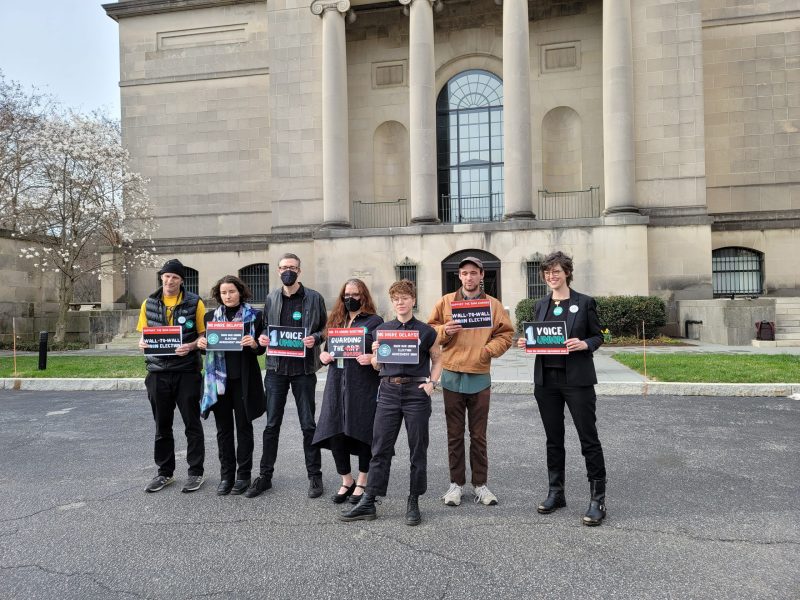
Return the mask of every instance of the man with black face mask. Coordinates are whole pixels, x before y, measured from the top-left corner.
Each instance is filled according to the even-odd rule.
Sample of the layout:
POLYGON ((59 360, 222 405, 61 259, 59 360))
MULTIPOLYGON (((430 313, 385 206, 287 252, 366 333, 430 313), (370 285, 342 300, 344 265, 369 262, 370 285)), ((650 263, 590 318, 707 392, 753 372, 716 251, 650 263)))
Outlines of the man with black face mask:
POLYGON ((327 316, 324 300, 318 292, 305 287, 299 282, 300 260, 296 254, 286 253, 279 259, 278 268, 282 286, 271 291, 267 298, 263 312, 264 329, 259 338, 259 345, 269 347, 268 326, 282 326, 305 327, 306 335, 302 341, 306 349, 305 358, 286 357, 267 354, 265 382, 267 423, 263 433, 263 450, 260 465, 260 475, 252 483, 244 496, 251 498, 257 496, 272 487, 272 478, 277 454, 281 423, 290 387, 295 400, 302 432, 306 467, 309 480, 308 497, 313 498, 321 496, 323 492, 320 449, 312 445, 316 428, 315 419, 315 405, 316 371, 321 368, 320 347, 327 316))

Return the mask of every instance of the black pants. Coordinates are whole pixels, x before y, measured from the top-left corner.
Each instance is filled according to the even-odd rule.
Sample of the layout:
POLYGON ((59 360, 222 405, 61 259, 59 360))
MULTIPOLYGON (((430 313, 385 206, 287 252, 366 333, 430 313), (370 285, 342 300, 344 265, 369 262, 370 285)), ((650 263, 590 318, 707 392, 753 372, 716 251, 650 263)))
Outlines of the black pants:
POLYGON ((572 386, 564 385, 566 372, 562 369, 544 369, 544 385, 535 387, 534 391, 546 435, 547 465, 549 471, 561 471, 565 470, 564 425, 564 405, 568 407, 578 434, 589 480, 606 479, 606 472, 604 458, 596 427, 596 398, 594 386, 572 386))
POLYGON ((204 458, 204 434, 200 416, 200 402, 202 395, 202 375, 198 372, 163 371, 165 372, 149 372, 144 380, 155 423, 154 459, 157 466, 159 475, 172 476, 175 470, 174 441, 172 427, 175 408, 179 408, 185 427, 185 433, 187 440, 188 475, 202 475, 204 458))
POLYGON ((263 433, 263 451, 260 464, 260 474, 271 480, 274 470, 274 465, 276 460, 281 426, 290 387, 294 397, 303 437, 303 445, 308 478, 321 475, 321 453, 319 448, 312 445, 316 428, 315 419, 315 392, 317 379, 315 374, 305 374, 293 376, 284 375, 268 370, 265 377, 266 405, 267 423, 263 433))
POLYGON ((217 436, 220 466, 220 480, 247 480, 251 478, 252 460, 254 445, 253 426, 247 415, 243 397, 241 380, 227 378, 225 395, 219 395, 217 402, 213 407, 213 411, 217 429, 217 436), (238 445, 234 441, 234 429, 236 438, 238 445))
POLYGON ((343 475, 351 474, 352 470, 350 457, 352 453, 357 453, 359 473, 369 473, 369 464, 372 456, 370 446, 363 442, 347 437, 345 434, 341 433, 330 438, 330 446, 338 474, 343 475))
POLYGON ((373 429, 372 456, 370 463, 370 474, 367 490, 368 495, 385 496, 387 492, 392 457, 402 421, 404 420, 407 434, 410 453, 410 478, 409 493, 413 495, 423 495, 427 489, 427 450, 429 442, 429 421, 431 413, 431 400, 425 391, 419 387, 420 383, 394 384, 383 379, 379 388, 373 429))

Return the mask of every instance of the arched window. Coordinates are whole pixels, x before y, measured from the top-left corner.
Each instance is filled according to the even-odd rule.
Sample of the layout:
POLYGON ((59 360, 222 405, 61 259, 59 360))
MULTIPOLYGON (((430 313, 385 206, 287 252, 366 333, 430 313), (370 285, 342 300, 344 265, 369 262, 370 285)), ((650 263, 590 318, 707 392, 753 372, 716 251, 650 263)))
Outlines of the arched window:
POLYGON ((493 221, 502 219, 504 202, 503 191, 503 85, 501 80, 491 72, 480 70, 468 70, 457 75, 448 82, 439 95, 437 105, 438 212, 442 222, 451 223, 493 221))
POLYGON ((239 278, 248 286, 252 293, 253 297, 251 302, 257 304, 265 302, 269 291, 269 265, 266 263, 256 263, 244 267, 239 270, 239 278))
POLYGON ((738 247, 726 247, 712 251, 712 264, 713 292, 714 296, 753 295, 759 295, 763 293, 763 253, 751 249, 738 247))
MULTIPOLYGON (((183 281, 183 285, 186 291, 199 295, 199 275, 198 271, 190 267, 184 265, 185 277, 183 281)), ((157 273, 157 286, 161 287, 162 283, 160 277, 157 273)))

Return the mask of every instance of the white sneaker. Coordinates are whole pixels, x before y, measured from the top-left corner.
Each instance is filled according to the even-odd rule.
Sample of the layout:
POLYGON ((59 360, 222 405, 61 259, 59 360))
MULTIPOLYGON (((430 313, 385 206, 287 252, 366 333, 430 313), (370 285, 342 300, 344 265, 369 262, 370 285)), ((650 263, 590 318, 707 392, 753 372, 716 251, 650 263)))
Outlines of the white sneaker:
POLYGON ((496 496, 490 491, 486 485, 485 485, 474 488, 474 503, 480 503, 487 506, 494 505, 498 505, 498 500, 496 496))
POLYGON ((445 505, 450 506, 459 506, 461 502, 462 496, 462 486, 455 483, 451 483, 448 490, 442 498, 445 505))

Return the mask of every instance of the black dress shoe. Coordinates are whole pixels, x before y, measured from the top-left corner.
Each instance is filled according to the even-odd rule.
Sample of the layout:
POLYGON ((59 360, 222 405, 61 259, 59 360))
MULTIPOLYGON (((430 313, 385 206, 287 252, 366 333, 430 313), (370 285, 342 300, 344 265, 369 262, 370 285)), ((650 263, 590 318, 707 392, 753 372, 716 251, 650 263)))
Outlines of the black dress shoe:
POLYGON ((241 495, 247 490, 251 483, 251 479, 242 480, 244 479, 237 479, 233 485, 231 491, 231 495, 241 495))
MULTIPOLYGON (((337 493, 332 496, 332 501, 337 504, 343 503, 352 495, 354 490, 355 490, 356 484, 354 481, 350 486, 346 487, 346 491, 341 494, 337 493)), ((345 487, 343 484, 341 487, 345 487)))
POLYGON ((309 498, 317 498, 322 495, 324 490, 321 475, 316 475, 309 478, 309 482, 308 495, 309 498))
POLYGON ((357 483, 356 488, 360 488, 362 489, 362 493, 357 495, 351 494, 351 495, 347 501, 353 504, 357 504, 359 502, 363 495, 366 491, 366 487, 362 485, 358 484, 357 483))
POLYGON ((272 487, 271 480, 264 476, 259 476, 253 481, 244 494, 244 496, 248 498, 252 498, 257 496, 264 492, 272 487))
POLYGON ((377 517, 376 510, 376 497, 365 492, 361 497, 359 503, 353 507, 343 512, 338 516, 339 520, 347 522, 359 520, 373 520, 377 517))
POLYGON ((228 495, 231 491, 234 485, 231 480, 224 479, 219 482, 216 492, 216 494, 221 496, 224 495, 228 495))
POLYGON ((421 520, 421 515, 418 502, 420 496, 414 495, 409 495, 407 502, 407 510, 405 520, 406 525, 413 526, 420 524, 421 520))

